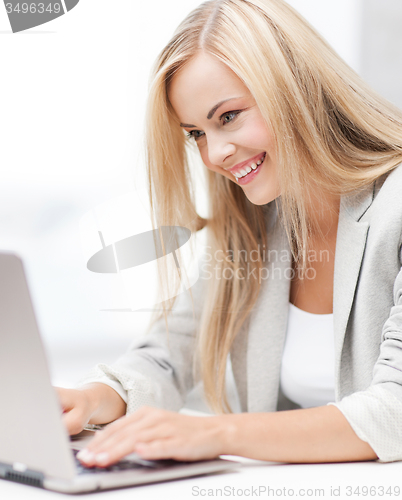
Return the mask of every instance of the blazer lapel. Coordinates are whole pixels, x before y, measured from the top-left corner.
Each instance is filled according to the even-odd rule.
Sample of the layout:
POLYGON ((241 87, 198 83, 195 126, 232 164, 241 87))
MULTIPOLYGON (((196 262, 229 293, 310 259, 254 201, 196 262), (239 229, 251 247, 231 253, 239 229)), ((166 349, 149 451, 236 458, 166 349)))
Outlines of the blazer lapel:
POLYGON ((268 232, 268 240, 269 250, 264 252, 266 260, 265 265, 267 272, 266 279, 261 280, 261 289, 255 308, 250 316, 247 356, 247 406, 248 412, 262 412, 275 411, 277 404, 281 361, 287 325, 289 290, 290 292, 290 274, 292 267, 290 250, 287 237, 279 218, 276 216, 273 226, 268 232))
POLYGON ((337 382, 335 389, 336 400, 340 398, 341 388, 341 379, 340 374, 342 350, 348 322, 354 298, 367 238, 369 226, 369 222, 360 220, 372 203, 374 195, 374 186, 370 186, 358 194, 345 196, 341 198, 337 235, 335 258, 333 302, 335 355, 335 378, 337 382))

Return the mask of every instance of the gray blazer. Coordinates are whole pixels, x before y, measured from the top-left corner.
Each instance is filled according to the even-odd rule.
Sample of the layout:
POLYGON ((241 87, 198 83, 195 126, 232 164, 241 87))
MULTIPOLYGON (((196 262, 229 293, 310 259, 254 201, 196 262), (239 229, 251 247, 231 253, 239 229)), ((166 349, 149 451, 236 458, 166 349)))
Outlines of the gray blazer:
MULTIPOLYGON (((402 258, 401 254, 402 234, 402 164, 386 176, 382 177, 363 191, 342 197, 336 245, 333 310, 334 316, 336 401, 332 403, 340 409, 359 437, 369 443, 381 461, 402 460, 402 258)), ((262 285, 257 303, 236 339, 231 350, 231 362, 242 412, 268 412, 293 408, 280 391, 280 367, 287 325, 290 286, 289 261, 280 257, 290 250, 274 201, 268 205, 268 239, 270 260, 266 262, 267 278, 261 281, 262 285)), ((192 370, 195 334, 201 309, 206 280, 202 278, 191 288, 196 308, 194 316, 189 294, 182 294, 169 318, 169 336, 167 340, 164 320, 157 322, 150 333, 135 339, 126 353, 110 366, 98 365, 79 384, 96 381, 119 385, 126 391, 128 414, 144 404, 178 410, 183 404, 184 398, 194 385, 192 370)))

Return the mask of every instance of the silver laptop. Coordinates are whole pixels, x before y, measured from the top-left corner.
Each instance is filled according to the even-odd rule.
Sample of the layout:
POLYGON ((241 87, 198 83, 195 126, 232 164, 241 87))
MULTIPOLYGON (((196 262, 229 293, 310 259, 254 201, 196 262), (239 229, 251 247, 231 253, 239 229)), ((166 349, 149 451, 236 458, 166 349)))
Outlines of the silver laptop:
POLYGON ((144 461, 132 454, 113 466, 106 468, 84 468, 74 455, 92 435, 90 430, 84 431, 79 435, 70 439, 61 419, 62 411, 55 390, 52 386, 44 350, 38 329, 21 259, 12 253, 0 253, 0 478, 66 493, 75 493, 163 481, 221 471, 239 466, 237 462, 221 459, 193 462, 177 462, 172 460, 144 461))

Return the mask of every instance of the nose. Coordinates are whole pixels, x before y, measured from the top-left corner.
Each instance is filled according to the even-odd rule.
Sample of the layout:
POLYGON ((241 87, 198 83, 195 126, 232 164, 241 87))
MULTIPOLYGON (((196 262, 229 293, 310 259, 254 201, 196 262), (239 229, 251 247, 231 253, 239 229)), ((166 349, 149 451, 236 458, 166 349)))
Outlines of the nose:
POLYGON ((226 137, 219 135, 213 135, 208 137, 207 143, 208 151, 208 158, 211 164, 224 167, 224 161, 235 153, 236 149, 235 145, 229 141, 224 138, 226 137))

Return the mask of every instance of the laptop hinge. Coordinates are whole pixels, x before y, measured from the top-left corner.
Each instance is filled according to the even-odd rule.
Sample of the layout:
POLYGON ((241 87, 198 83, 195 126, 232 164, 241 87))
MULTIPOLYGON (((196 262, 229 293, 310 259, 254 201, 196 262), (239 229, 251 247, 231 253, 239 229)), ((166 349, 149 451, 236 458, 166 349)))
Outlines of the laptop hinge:
POLYGON ((25 467, 24 464, 16 463, 12 465, 6 464, 0 462, 0 477, 4 479, 16 482, 38 487, 43 488, 44 476, 42 472, 31 470, 25 467))

